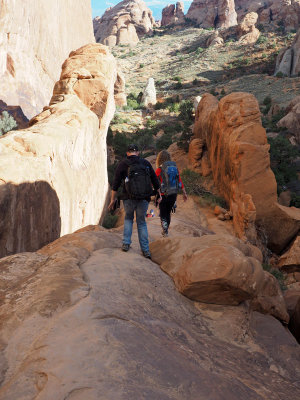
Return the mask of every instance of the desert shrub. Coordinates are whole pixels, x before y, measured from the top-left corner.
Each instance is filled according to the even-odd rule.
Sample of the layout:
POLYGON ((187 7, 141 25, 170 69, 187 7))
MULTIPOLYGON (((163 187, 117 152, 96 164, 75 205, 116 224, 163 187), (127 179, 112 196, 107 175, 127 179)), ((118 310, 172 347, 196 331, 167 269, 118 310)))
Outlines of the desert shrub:
POLYGON ((145 157, 145 151, 150 149, 154 150, 154 139, 152 134, 150 133, 146 133, 148 134, 139 135, 134 141, 137 145, 139 149, 141 158, 142 157, 145 157))
POLYGON ((142 68, 144 68, 145 64, 141 63, 139 66, 140 70, 142 68))
POLYGON ((127 148, 129 144, 132 140, 131 140, 123 133, 117 132, 114 137, 113 140, 112 145, 115 153, 117 157, 122 157, 126 154, 127 148))
POLYGON ((181 135, 178 141, 177 142, 177 146, 182 149, 187 153, 189 149, 189 145, 193 134, 191 129, 190 128, 185 126, 181 135))
POLYGON ((207 190, 203 186, 203 178, 196 172, 189 169, 184 169, 181 174, 181 177, 185 187, 187 193, 191 195, 195 195, 201 197, 200 204, 204 206, 204 205, 213 206, 219 205, 222 207, 227 207, 225 200, 221 197, 215 195, 207 190))
POLYGON ((166 133, 161 136, 161 137, 157 139, 156 144, 156 150, 159 151, 166 149, 173 143, 172 134, 170 133, 166 133))
POLYGON ((178 118, 184 122, 184 124, 188 124, 188 125, 192 124, 194 119, 193 115, 194 105, 193 107, 193 102, 189 100, 185 100, 181 102, 179 108, 180 113, 178 118))
POLYGON ((272 103, 272 98, 270 96, 266 96, 263 101, 263 105, 265 106, 262 111, 262 112, 265 116, 269 111, 271 107, 272 103))
POLYGON ((177 76, 176 76, 171 79, 174 81, 181 82, 182 81, 181 77, 177 76))
POLYGON ((213 88, 208 92, 214 96, 217 96, 218 94, 218 92, 216 92, 215 88, 213 88))
POLYGON ((181 89, 183 86, 181 82, 177 82, 174 86, 174 89, 177 90, 181 89))
POLYGON ((129 93, 127 97, 127 106, 124 106, 123 109, 126 110, 136 110, 141 109, 143 108, 140 102, 141 100, 141 94, 129 93))
POLYGON ((270 145, 270 152, 271 168, 273 171, 277 182, 278 190, 277 188, 279 194, 289 182, 297 179, 297 174, 295 169, 292 164, 292 162, 295 158, 300 156, 299 150, 289 142, 287 138, 281 135, 280 135, 275 138, 269 138, 268 141, 270 145))
POLYGON ((146 122, 146 127, 148 128, 152 128, 156 126, 157 124, 157 122, 156 121, 151 119, 152 118, 148 118, 146 122))
POLYGON ((111 122, 111 124, 121 124, 126 123, 129 121, 125 118, 122 118, 117 112, 114 116, 114 117, 111 122))
POLYGON ((172 103, 167 106, 167 107, 170 112, 179 112, 180 108, 180 103, 172 103))
POLYGON ((261 34, 256 42, 256 44, 266 44, 268 42, 268 38, 266 36, 262 35, 261 34))
POLYGON ((193 85, 198 85, 199 81, 196 77, 192 82, 193 85))
POLYGON ((282 291, 286 290, 287 288, 285 284, 286 276, 283 272, 278 269, 272 267, 271 265, 267 264, 263 263, 265 264, 262 264, 263 269, 273 275, 277 280, 282 291))
POLYGON ((112 229, 116 225, 118 218, 118 216, 117 215, 113 215, 109 213, 107 213, 104 218, 103 223, 102 221, 102 226, 107 229, 112 229))
POLYGON ((204 52, 204 49, 200 47, 196 49, 195 54, 198 55, 199 55, 204 52))
POLYGON ((17 123, 13 117, 6 111, 3 111, 1 116, 0 119, 0 135, 2 135, 12 130, 18 129, 17 128, 17 123))
MULTIPOLYGON (((277 126, 278 121, 284 117, 285 115, 285 110, 283 109, 278 112, 278 113, 273 115, 271 118, 271 119, 264 117, 262 119, 263 126, 265 127, 267 131, 278 132, 279 132, 286 129, 282 128, 281 128, 277 126)), ((269 111, 269 109, 266 105, 266 109, 262 111, 264 113, 269 111)))
POLYGON ((257 28, 260 32, 264 32, 265 30, 264 25, 263 24, 259 24, 258 23, 257 28))

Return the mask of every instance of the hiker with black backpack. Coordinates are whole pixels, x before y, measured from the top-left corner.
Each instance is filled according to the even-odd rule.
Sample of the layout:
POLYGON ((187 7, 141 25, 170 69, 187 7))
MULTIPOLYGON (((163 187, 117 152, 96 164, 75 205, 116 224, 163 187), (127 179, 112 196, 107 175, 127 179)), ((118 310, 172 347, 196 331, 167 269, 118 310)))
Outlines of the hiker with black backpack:
POLYGON ((162 229, 162 236, 167 237, 170 224, 171 220, 171 211, 176 209, 176 202, 178 191, 182 189, 184 202, 187 200, 187 195, 177 167, 176 162, 172 161, 169 151, 163 150, 157 155, 156 162, 156 174, 160 181, 161 185, 161 194, 162 200, 158 202, 160 211, 160 217, 162 229))
POLYGON ((126 252, 130 249, 131 239, 133 226, 134 212, 136 213, 136 219, 139 241, 142 252, 145 257, 150 259, 151 255, 149 249, 149 245, 147 225, 145 219, 150 199, 153 193, 153 188, 159 195, 159 202, 161 201, 160 190, 160 183, 150 163, 146 160, 139 157, 138 147, 134 144, 130 144, 127 149, 127 158, 121 161, 118 165, 115 174, 114 181, 112 187, 111 201, 108 207, 111 210, 114 206, 118 189, 123 182, 123 189, 121 198, 123 201, 125 212, 125 216, 123 238, 122 250, 126 252))

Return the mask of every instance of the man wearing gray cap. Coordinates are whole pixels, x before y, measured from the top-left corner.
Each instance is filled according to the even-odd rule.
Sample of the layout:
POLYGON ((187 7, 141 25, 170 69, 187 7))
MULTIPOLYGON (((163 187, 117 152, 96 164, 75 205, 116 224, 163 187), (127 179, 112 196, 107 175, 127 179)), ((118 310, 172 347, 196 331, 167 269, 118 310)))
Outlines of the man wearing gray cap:
MULTIPOLYGON (((135 211, 140 246, 144 257, 151 258, 149 247, 148 232, 145 218, 153 189, 160 194, 160 184, 154 171, 150 163, 146 160, 139 157, 139 151, 137 145, 131 143, 127 149, 127 158, 121 161, 118 165, 115 174, 111 195, 111 200, 108 208, 113 209, 118 189, 123 182, 122 198, 124 205, 125 215, 122 250, 126 252, 130 249, 134 215, 135 211)), ((158 201, 161 202, 161 195, 158 201)))

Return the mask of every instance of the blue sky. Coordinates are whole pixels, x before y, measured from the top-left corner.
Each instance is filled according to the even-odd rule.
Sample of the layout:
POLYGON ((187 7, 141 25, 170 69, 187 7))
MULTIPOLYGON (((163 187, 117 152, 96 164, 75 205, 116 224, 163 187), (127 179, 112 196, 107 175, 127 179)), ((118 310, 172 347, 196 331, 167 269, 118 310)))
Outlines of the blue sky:
MULTIPOLYGON (((152 11, 155 18, 156 19, 161 19, 161 10, 168 4, 176 3, 177 0, 144 0, 147 5, 152 11)), ((115 5, 119 3, 121 0, 92 0, 93 17, 97 16, 101 16, 107 8, 115 5)), ((192 1, 193 0, 184 0, 185 12, 186 13, 192 1)))

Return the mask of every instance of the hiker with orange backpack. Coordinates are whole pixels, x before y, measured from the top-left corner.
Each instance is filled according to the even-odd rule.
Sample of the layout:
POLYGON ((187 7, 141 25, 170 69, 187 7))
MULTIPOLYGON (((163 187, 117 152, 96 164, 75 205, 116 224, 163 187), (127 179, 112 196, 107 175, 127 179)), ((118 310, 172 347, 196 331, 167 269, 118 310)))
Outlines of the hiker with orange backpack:
POLYGON ((162 236, 167 237, 170 224, 171 220, 171 213, 172 209, 175 210, 176 206, 176 202, 178 191, 182 189, 184 202, 187 200, 187 195, 177 167, 176 162, 172 161, 169 151, 163 150, 157 155, 156 162, 156 174, 161 184, 161 195, 162 199, 159 204, 161 225, 162 227, 162 236))

